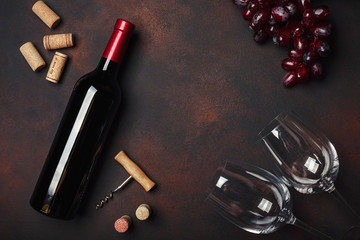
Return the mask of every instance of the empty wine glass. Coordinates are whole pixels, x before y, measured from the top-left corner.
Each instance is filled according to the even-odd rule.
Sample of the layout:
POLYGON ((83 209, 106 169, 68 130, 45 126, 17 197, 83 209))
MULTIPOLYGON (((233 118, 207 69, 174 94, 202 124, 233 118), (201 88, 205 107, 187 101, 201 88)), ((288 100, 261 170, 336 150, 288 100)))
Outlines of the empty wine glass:
POLYGON ((332 239, 332 238, 307 225, 295 217, 292 212, 292 204, 289 190, 282 180, 269 172, 265 170, 244 162, 236 163, 227 161, 221 166, 217 170, 207 191, 207 200, 215 210, 235 225, 249 232, 257 234, 267 234, 275 231, 286 224, 291 224, 301 228, 315 235, 320 239, 332 239))
POLYGON ((277 166, 277 175, 283 179, 288 186, 292 186, 298 191, 305 194, 310 194, 324 191, 330 193, 358 219, 358 222, 360 218, 357 214, 344 199, 334 186, 334 182, 337 176, 339 169, 339 162, 337 153, 334 147, 324 134, 299 118, 296 114, 292 113, 283 113, 279 115, 268 124, 259 134, 261 143, 273 157, 275 165, 277 166))

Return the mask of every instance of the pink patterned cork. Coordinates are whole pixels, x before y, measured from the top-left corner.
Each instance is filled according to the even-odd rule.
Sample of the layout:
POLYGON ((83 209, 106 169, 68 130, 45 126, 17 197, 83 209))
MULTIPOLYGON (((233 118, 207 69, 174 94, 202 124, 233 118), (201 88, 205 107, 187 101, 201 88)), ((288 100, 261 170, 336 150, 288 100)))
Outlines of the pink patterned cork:
POLYGON ((125 215, 115 221, 114 226, 116 231, 122 233, 126 232, 129 228, 131 224, 132 220, 131 222, 131 217, 127 215, 125 215))

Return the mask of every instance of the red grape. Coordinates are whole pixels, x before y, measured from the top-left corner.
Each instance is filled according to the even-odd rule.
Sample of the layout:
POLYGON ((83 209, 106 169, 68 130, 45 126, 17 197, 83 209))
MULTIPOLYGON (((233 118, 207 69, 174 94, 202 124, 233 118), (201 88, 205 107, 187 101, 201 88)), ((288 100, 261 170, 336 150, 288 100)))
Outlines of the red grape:
POLYGON ((307 66, 305 64, 301 63, 296 69, 295 71, 295 75, 297 80, 297 82, 301 83, 307 81, 307 80, 309 76, 309 70, 307 66))
POLYGON ((232 0, 234 4, 239 5, 244 7, 247 6, 247 5, 249 1, 250 0, 232 0))
POLYGON ((280 28, 278 24, 273 24, 275 25, 267 25, 266 30, 267 34, 272 37, 273 37, 278 34, 279 28, 280 28))
POLYGON ((292 21, 288 22, 286 27, 288 28, 291 33, 292 36, 298 37, 303 35, 304 33, 305 32, 303 27, 299 21, 292 21))
POLYGON ((285 58, 282 62, 282 68, 286 70, 295 70, 299 64, 300 63, 295 60, 291 58, 285 58))
POLYGON ((247 6, 249 9, 249 10, 254 12, 254 13, 258 11, 260 8, 260 7, 257 1, 253 0, 249 1, 249 2, 247 6))
POLYGON ((308 48, 308 51, 304 53, 303 57, 303 61, 307 64, 309 64, 313 63, 317 60, 319 56, 314 48, 310 48, 309 50, 308 48))
POLYGON ((295 14, 297 11, 297 7, 295 3, 291 2, 287 3, 283 6, 288 10, 288 11, 291 16, 295 14))
POLYGON ((305 11, 306 9, 310 9, 310 0, 300 0, 298 1, 299 5, 301 11, 305 11))
POLYGON ((327 22, 323 22, 318 24, 312 29, 313 36, 314 35, 317 37, 328 37, 331 33, 331 24, 327 22))
POLYGON ((318 78, 322 76, 322 64, 319 62, 317 62, 313 64, 310 67, 312 76, 316 78, 318 78))
POLYGON ((242 15, 244 19, 249 21, 250 20, 251 20, 255 13, 248 9, 250 8, 246 7, 245 8, 242 13, 242 15))
POLYGON ((279 6, 272 8, 271 13, 274 18, 277 22, 286 22, 289 18, 290 15, 287 9, 283 7, 279 6))
POLYGON ((273 25, 277 23, 277 22, 271 14, 270 17, 268 21, 268 24, 273 25))
POLYGON ((302 21, 301 19, 301 24, 306 28, 310 28, 314 26, 315 24, 316 19, 315 16, 314 12, 310 9, 308 9, 304 11, 302 21))
POLYGON ((326 6, 320 6, 313 9, 314 14, 317 19, 322 20, 324 19, 329 15, 330 11, 328 7, 326 6))
POLYGON ((251 20, 250 20, 249 24, 249 28, 254 31, 259 31, 261 29, 265 29, 265 26, 267 25, 260 23, 259 23, 253 20, 253 19, 251 20))
POLYGON ((303 52, 307 49, 308 45, 307 39, 304 37, 295 37, 293 41, 293 43, 295 50, 300 51, 298 52, 303 52))
POLYGON ((318 40, 315 44, 315 48, 320 57, 327 57, 330 53, 331 52, 330 45, 324 40, 318 40))
POLYGON ((266 9, 271 7, 273 3, 273 0, 258 0, 258 4, 259 4, 261 8, 266 9))
POLYGON ((303 61, 303 53, 298 51, 294 49, 289 49, 288 56, 293 59, 297 61, 303 61))
POLYGON ((268 36, 265 30, 262 29, 256 32, 254 32, 254 41, 258 43, 262 43, 265 42, 268 36))
POLYGON ((293 72, 288 72, 283 78, 282 80, 283 84, 287 87, 291 87, 295 85, 297 81, 296 79, 295 72, 291 71, 293 72))
POLYGON ((280 46, 284 46, 288 45, 288 44, 290 41, 290 34, 289 30, 285 28, 281 28, 276 36, 276 41, 280 46))
POLYGON ((252 19, 253 23, 257 25, 258 24, 263 24, 265 23, 269 20, 270 16, 270 11, 268 10, 260 9, 262 10, 257 11, 253 17, 252 19))

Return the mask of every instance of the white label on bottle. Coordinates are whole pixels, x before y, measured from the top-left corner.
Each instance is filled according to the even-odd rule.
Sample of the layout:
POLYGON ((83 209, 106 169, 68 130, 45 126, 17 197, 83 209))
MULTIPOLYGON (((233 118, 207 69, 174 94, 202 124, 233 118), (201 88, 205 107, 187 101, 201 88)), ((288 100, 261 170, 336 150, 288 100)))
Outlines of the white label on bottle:
POLYGON ((84 121, 92 102, 96 92, 98 90, 92 86, 88 89, 79 111, 66 143, 58 164, 56 168, 55 172, 48 189, 47 200, 51 200, 53 196, 61 181, 61 178, 64 173, 64 169, 66 165, 75 142, 80 130, 84 123, 84 121))

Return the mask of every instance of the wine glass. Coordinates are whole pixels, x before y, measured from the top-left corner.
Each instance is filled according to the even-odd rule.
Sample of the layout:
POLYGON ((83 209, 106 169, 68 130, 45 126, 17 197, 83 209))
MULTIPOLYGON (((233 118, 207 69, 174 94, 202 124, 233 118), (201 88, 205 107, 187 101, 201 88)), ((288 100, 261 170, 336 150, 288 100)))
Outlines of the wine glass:
POLYGON ((276 166, 276 172, 278 176, 282 178, 287 185, 293 187, 302 194, 311 194, 325 191, 331 194, 356 217, 359 222, 360 217, 358 215, 335 188, 334 182, 338 174, 339 168, 339 162, 337 153, 333 145, 323 133, 313 127, 309 124, 304 122, 297 114, 292 112, 288 113, 282 113, 270 122, 259 134, 261 144, 265 147, 272 156, 276 166))
POLYGON ((309 226, 295 217, 292 212, 292 204, 289 190, 282 180, 276 176, 265 170, 244 162, 233 162, 227 161, 218 168, 207 191, 207 200, 215 210, 228 220, 237 226, 249 232, 257 234, 267 234, 275 231, 286 224, 291 224, 301 228, 315 235, 320 239, 333 239, 328 236, 309 226))

